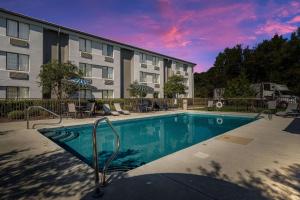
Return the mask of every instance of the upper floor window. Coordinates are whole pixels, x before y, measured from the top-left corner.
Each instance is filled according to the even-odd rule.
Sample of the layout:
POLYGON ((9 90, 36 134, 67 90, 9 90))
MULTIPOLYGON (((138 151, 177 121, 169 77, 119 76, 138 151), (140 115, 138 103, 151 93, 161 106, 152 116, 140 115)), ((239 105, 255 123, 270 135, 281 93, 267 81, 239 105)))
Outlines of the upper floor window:
POLYGON ((109 79, 113 79, 113 68, 111 67, 102 67, 102 78, 109 79))
POLYGON ((159 65, 158 64, 158 58, 155 56, 153 56, 152 59, 152 64, 155 66, 159 65))
POLYGON ((29 98, 29 88, 27 87, 6 87, 6 98, 9 99, 28 98, 29 98))
POLYGON ((140 72, 140 82, 147 82, 147 73, 143 72, 140 72))
POLYGON ((27 24, 12 20, 7 20, 7 35, 13 37, 22 39, 27 40, 29 40, 29 25, 27 24))
POLYGON ((178 71, 180 71, 180 64, 177 62, 175 62, 175 69, 178 71))
POLYGON ((79 63, 79 69, 83 74, 84 77, 92 77, 92 66, 91 64, 79 63))
POLYGON ((102 51, 104 56, 113 57, 113 46, 108 44, 102 45, 103 47, 103 51, 102 51))
POLYGON ((183 69, 186 73, 187 72, 188 66, 189 65, 185 64, 183 65, 183 69))
POLYGON ((6 55, 6 69, 9 70, 24 71, 28 71, 29 69, 29 56, 27 55, 22 54, 12 53, 7 52, 6 55))
POLYGON ((140 63, 146 63, 147 58, 146 54, 142 53, 140 53, 140 63))
POLYGON ((83 39, 84 38, 79 38, 79 50, 83 52, 92 53, 92 44, 91 40, 83 39))
POLYGON ((159 74, 153 74, 153 83, 159 83, 159 74))

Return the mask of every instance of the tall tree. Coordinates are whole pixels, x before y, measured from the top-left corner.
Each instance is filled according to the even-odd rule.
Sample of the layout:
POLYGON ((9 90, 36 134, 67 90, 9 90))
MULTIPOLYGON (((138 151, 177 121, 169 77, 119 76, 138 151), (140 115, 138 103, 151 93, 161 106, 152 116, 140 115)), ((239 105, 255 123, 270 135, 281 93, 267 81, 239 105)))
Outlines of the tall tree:
POLYGON ((63 81, 68 79, 77 77, 81 77, 81 74, 76 66, 70 63, 60 63, 56 61, 55 61, 47 63, 41 66, 41 69, 39 75, 40 80, 39 84, 43 87, 43 92, 47 93, 51 93, 54 92, 57 98, 60 99, 63 97, 63 93, 69 94, 75 91, 76 88, 66 81, 63 81))
POLYGON ((177 97, 181 94, 185 94, 186 86, 184 84, 184 77, 182 76, 174 75, 173 77, 172 75, 164 85, 164 93, 167 97, 172 98, 177 97))

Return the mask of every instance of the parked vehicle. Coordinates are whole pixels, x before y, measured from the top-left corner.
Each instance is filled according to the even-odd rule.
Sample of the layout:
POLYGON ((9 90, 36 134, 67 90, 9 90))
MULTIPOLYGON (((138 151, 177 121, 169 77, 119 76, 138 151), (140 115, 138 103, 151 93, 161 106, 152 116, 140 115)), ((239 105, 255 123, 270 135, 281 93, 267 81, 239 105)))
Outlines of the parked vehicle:
POLYGON ((258 98, 266 100, 276 100, 277 102, 277 106, 279 107, 286 108, 289 102, 290 103, 295 103, 299 102, 299 97, 293 94, 292 91, 290 91, 286 85, 273 83, 269 82, 261 82, 263 83, 252 84, 251 86, 255 92, 256 96, 256 98, 258 98))

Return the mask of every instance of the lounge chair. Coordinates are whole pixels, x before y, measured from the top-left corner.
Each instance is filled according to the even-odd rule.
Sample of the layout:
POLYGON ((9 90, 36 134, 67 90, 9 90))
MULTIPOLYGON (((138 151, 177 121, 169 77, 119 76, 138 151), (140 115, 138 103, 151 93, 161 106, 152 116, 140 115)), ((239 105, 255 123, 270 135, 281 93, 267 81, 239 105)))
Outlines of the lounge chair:
POLYGON ((131 113, 127 110, 122 110, 122 109, 119 103, 114 103, 114 106, 117 112, 118 112, 125 115, 129 115, 131 113))
POLYGON ((299 116, 300 114, 300 112, 298 108, 298 104, 296 103, 288 103, 288 105, 285 111, 277 112, 276 115, 278 116, 282 116, 286 117, 287 116, 299 116))
POLYGON ((118 112, 114 111, 111 110, 109 105, 108 104, 104 104, 103 106, 103 110, 105 113, 106 114, 112 115, 115 116, 119 116, 120 114, 118 112))
POLYGON ((74 115, 75 119, 77 116, 77 111, 74 103, 68 103, 68 116, 73 115, 74 115))
POLYGON ((83 112, 86 113, 91 117, 93 115, 95 107, 95 103, 91 103, 89 108, 90 109, 83 112))

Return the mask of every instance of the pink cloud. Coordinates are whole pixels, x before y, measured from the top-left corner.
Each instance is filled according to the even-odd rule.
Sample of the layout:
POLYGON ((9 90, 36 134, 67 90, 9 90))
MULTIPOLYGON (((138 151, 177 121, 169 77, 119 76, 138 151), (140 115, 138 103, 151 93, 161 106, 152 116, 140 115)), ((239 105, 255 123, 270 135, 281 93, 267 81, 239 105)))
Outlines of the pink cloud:
POLYGON ((276 21, 267 21, 264 25, 260 26, 256 32, 255 33, 259 35, 262 34, 266 34, 271 36, 277 33, 278 34, 285 34, 290 33, 296 30, 297 26, 290 25, 285 23, 281 23, 276 21))
POLYGON ((288 22, 290 23, 300 23, 300 16, 297 16, 295 17, 288 22))

